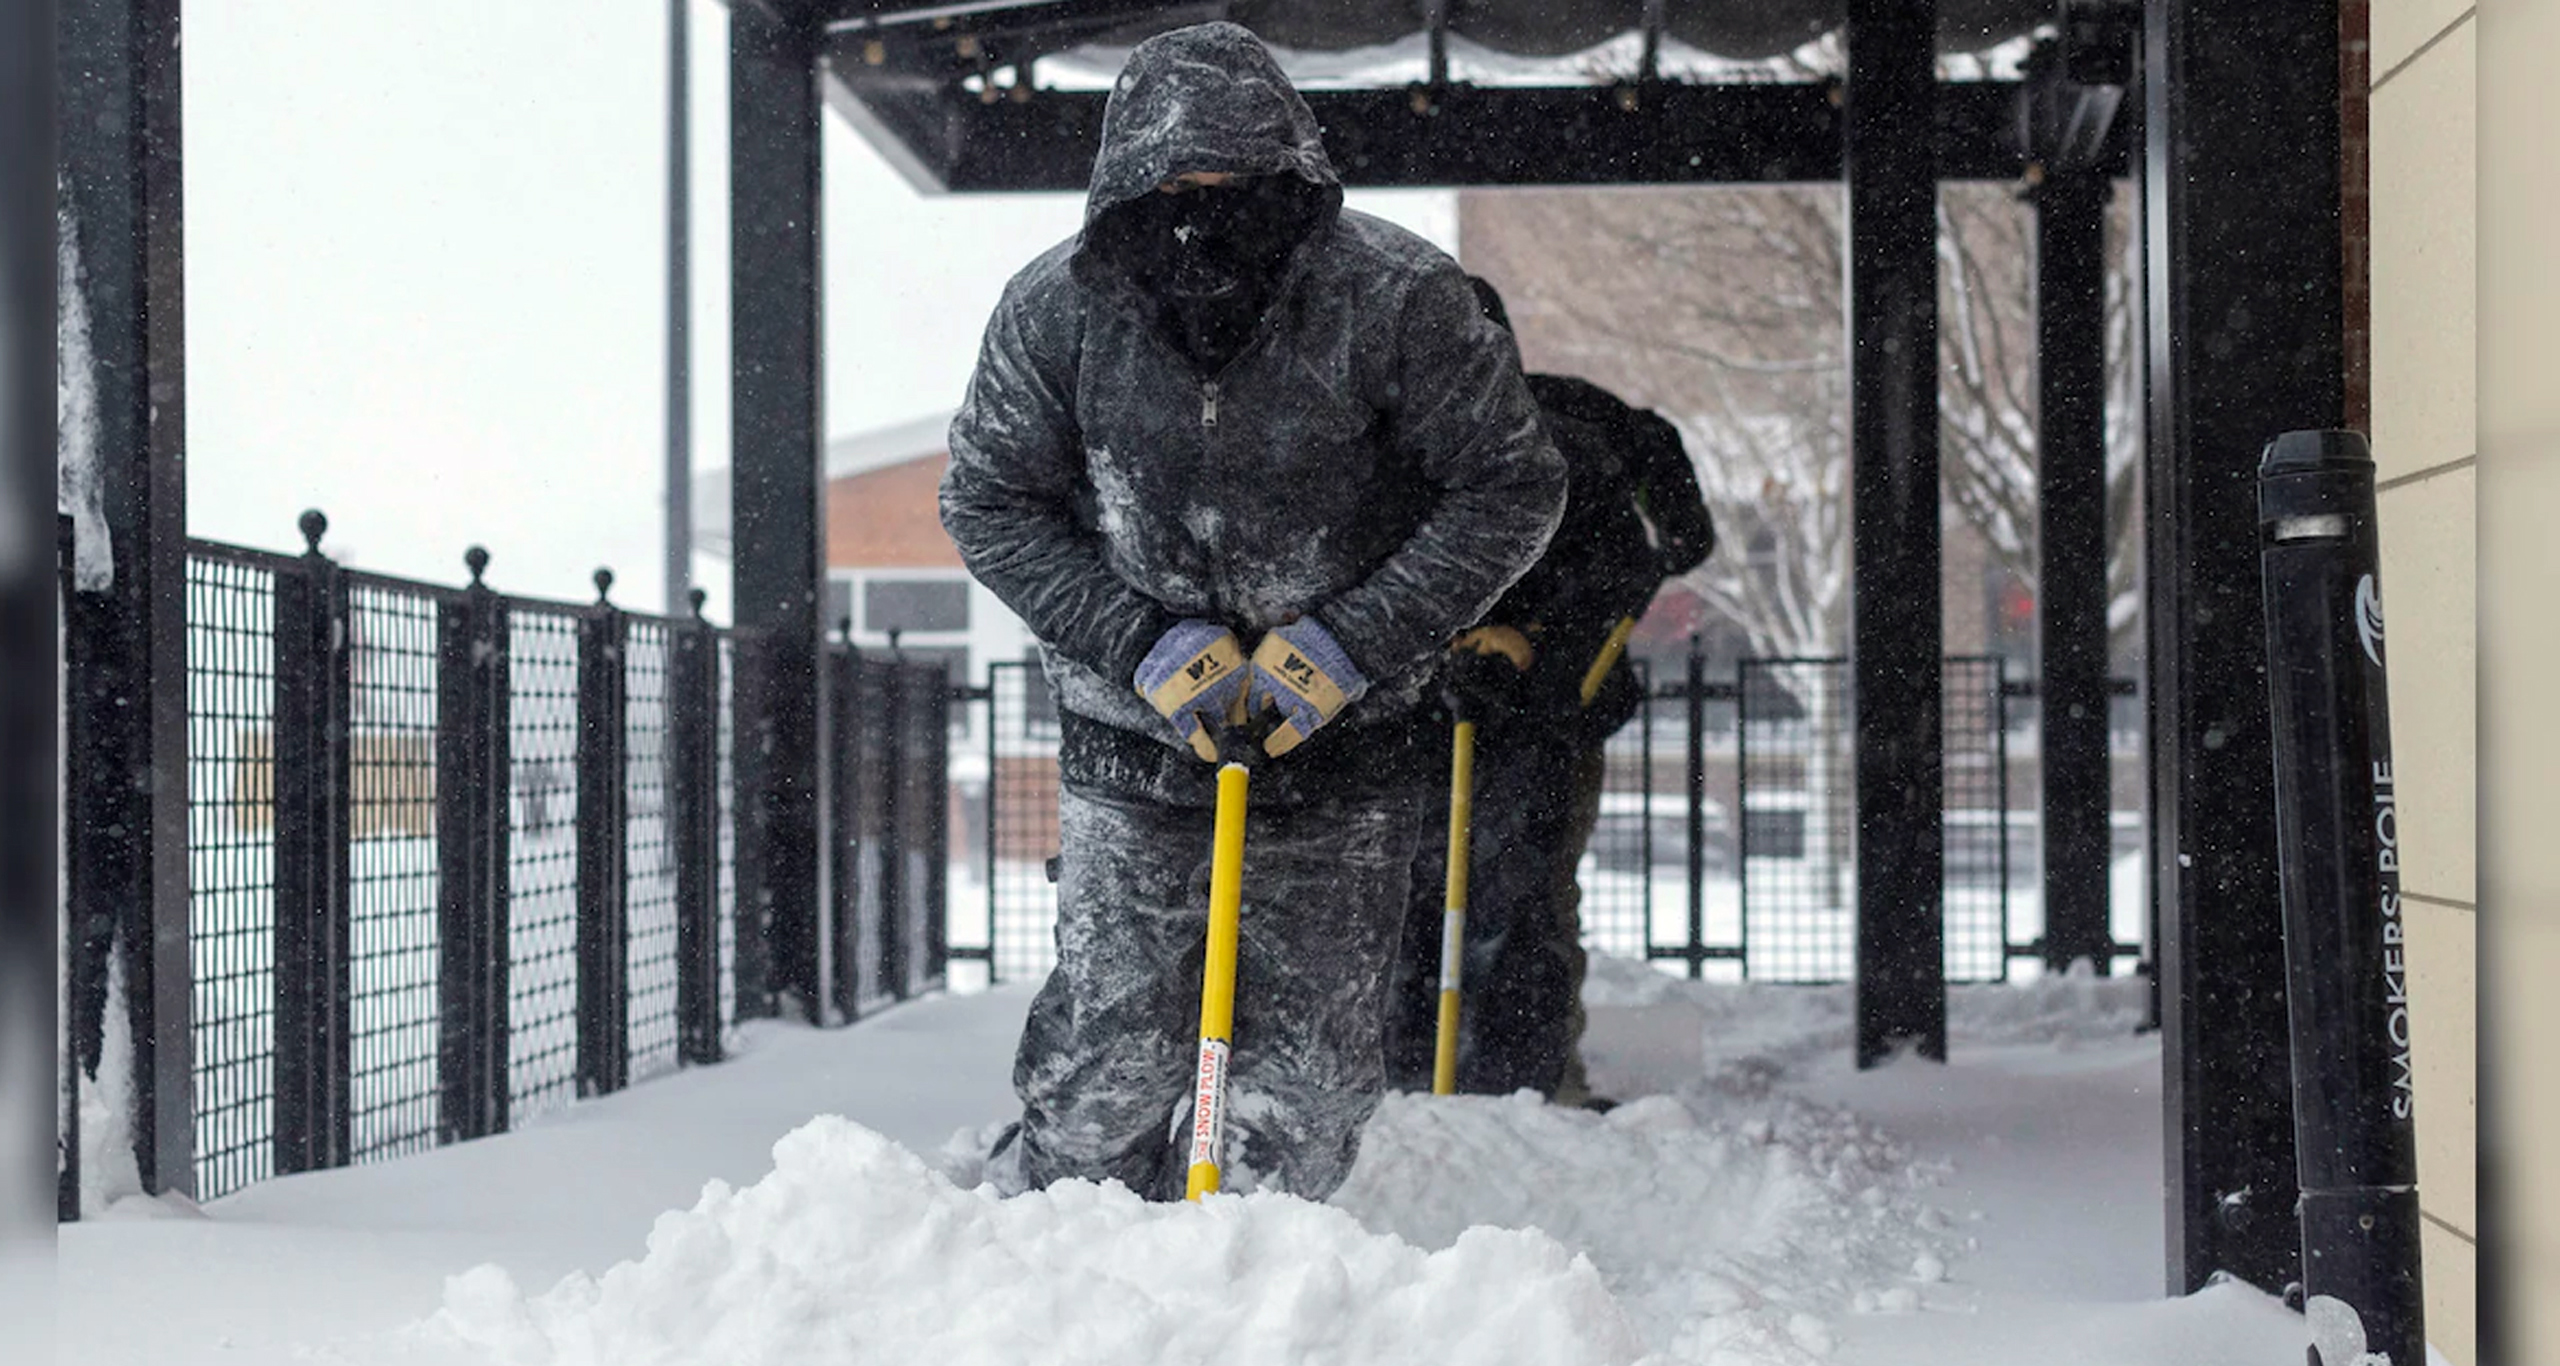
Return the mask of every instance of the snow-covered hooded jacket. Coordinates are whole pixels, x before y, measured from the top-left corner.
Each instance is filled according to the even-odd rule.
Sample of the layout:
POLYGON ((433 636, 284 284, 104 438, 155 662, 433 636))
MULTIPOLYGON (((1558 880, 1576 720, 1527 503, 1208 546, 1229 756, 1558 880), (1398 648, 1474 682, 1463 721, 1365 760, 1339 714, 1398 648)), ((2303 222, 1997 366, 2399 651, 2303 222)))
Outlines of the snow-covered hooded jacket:
POLYGON ((1311 112, 1258 39, 1234 24, 1212 23, 1166 33, 1136 47, 1109 97, 1081 233, 1035 260, 1010 281, 988 325, 976 371, 953 425, 940 513, 966 564, 1037 635, 1062 708, 1189 755, 1172 730, 1132 689, 1134 668, 1163 631, 1184 616, 1227 624, 1249 650, 1267 630, 1309 613, 1332 633, 1373 687, 1299 752, 1349 749, 1363 730, 1394 724, 1422 698, 1441 651, 1535 561, 1560 516, 1566 481, 1506 334, 1484 318, 1461 268, 1430 244, 1386 222, 1340 208, 1341 192, 1311 112), (1311 187, 1321 212, 1289 259, 1252 342, 1217 374, 1202 374, 1168 337, 1118 245, 1112 216, 1174 176, 1191 171, 1297 177, 1311 187))

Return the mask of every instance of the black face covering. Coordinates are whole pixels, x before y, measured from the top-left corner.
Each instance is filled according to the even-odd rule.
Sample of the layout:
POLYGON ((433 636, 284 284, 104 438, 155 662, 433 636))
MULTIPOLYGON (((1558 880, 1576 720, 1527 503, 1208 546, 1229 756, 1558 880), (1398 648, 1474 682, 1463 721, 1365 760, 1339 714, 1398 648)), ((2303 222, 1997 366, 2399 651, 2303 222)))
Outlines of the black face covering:
POLYGON ((1316 205, 1309 188, 1293 177, 1276 176, 1170 194, 1153 193, 1127 207, 1131 222, 1130 256, 1139 282, 1156 301, 1165 330, 1195 363, 1210 369, 1221 368, 1243 350, 1275 292, 1290 255, 1311 225, 1316 205))

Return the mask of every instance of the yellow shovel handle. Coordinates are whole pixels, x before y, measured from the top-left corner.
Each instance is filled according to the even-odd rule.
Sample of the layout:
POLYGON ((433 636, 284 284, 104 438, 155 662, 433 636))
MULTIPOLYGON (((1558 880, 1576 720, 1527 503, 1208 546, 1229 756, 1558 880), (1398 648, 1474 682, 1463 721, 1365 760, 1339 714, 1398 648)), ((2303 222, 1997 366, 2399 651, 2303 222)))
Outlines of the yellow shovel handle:
POLYGON ((1438 1021, 1433 1080, 1433 1095, 1449 1095, 1456 1090, 1457 1051, 1470 848, 1475 722, 1458 721, 1453 731, 1448 854, 1439 983, 1438 1021))
POLYGON ((1586 708, 1594 701, 1603 683, 1620 658, 1636 623, 1634 617, 1622 617, 1615 625, 1583 678, 1580 688, 1580 704, 1586 708))
POLYGON ((1249 777, 1245 766, 1230 761, 1219 772, 1212 858, 1208 930, 1186 1196, 1191 1201, 1220 1188, 1220 1153, 1237 968, 1245 826, 1249 777))

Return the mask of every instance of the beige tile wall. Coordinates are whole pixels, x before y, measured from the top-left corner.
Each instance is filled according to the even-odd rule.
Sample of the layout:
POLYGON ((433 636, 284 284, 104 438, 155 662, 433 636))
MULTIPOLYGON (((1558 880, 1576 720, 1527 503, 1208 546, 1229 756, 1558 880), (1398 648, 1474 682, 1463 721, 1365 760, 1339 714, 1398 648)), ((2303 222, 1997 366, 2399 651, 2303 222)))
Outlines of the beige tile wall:
POLYGON ((2499 1265, 2503 1353, 2486 1365, 2560 1363, 2560 1170, 2549 1135, 2560 1131, 2560 1069, 2552 1061, 2560 1035, 2560 794, 2560 712, 2551 705, 2560 671, 2560 615, 2553 606, 2560 575, 2560 252, 2553 248, 2560 217, 2560 158, 2553 155, 2560 101, 2550 59, 2560 48, 2560 0, 2492 0, 2480 14, 2479 375, 2482 703, 2482 897, 2490 909, 2481 962, 2487 982, 2496 1167, 2487 1217, 2499 1265))
POLYGON ((2476 1191, 2476 706, 2477 680, 2476 167, 2478 26, 2469 7, 2451 0, 2373 5, 2371 127, 2373 436, 2379 472, 2384 594, 2389 627, 2394 755, 2402 780, 2401 819, 2408 914, 2429 1338, 2457 1366, 2476 1366, 2477 1202, 2476 1191))

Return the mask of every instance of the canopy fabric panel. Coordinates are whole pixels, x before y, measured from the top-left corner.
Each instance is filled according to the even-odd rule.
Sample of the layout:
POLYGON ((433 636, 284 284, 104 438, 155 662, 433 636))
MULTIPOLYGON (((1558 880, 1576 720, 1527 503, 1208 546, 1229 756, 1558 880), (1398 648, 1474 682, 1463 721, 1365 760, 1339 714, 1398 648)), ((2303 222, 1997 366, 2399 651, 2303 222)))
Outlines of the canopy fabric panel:
MULTIPOLYGON (((1072 14, 1058 16, 1075 40, 1122 47, 1159 31, 1219 15, 1249 27, 1276 47, 1305 52, 1337 52, 1381 46, 1428 31, 1431 21, 1425 0, 1228 0, 1223 4, 1168 4, 1162 16, 1133 17, 1129 4, 1091 6, 1089 26, 1077 24, 1072 14)), ((1646 0, 1447 0, 1446 30, 1497 52, 1526 57, 1569 56, 1645 26, 1646 0)), ((1784 55, 1843 26, 1846 0, 1660 0, 1664 35, 1701 51, 1730 59, 1755 60, 1784 55)), ((1938 0, 1938 41, 1944 52, 1975 52, 2021 36, 2056 18, 2058 0, 1938 0)), ((930 14, 937 26, 963 32, 982 26, 1003 28, 1012 9, 1076 9, 1052 4, 912 4, 872 0, 840 0, 835 26, 893 24, 910 15, 930 14)))

